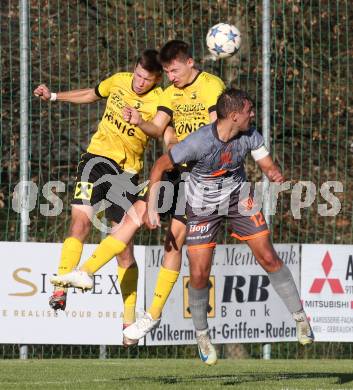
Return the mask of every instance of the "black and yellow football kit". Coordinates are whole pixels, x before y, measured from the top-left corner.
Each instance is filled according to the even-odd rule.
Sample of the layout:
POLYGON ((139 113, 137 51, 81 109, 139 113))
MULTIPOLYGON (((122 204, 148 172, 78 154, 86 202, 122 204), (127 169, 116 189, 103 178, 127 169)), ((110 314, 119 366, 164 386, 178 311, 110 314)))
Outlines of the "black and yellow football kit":
MULTIPOLYGON (((223 81, 216 76, 206 72, 200 71, 192 82, 182 88, 178 88, 173 85, 166 88, 161 95, 158 107, 158 111, 163 111, 169 115, 177 137, 179 142, 193 132, 197 130, 202 126, 210 123, 210 119, 209 114, 216 110, 216 103, 219 96, 225 88, 223 81)), ((181 176, 182 170, 176 167, 173 171, 166 173, 163 179, 171 182, 174 186, 174 193, 172 206, 168 214, 174 218, 186 224, 185 212, 185 208, 180 206, 185 204, 184 195, 184 183, 181 176)))
MULTIPOLYGON (((158 108, 158 110, 167 113, 171 119, 178 141, 181 141, 193 132, 198 130, 203 125, 210 123, 210 114, 215 110, 218 97, 225 88, 224 83, 217 77, 211 74, 204 72, 199 72, 193 81, 183 88, 178 88, 173 85, 169 86, 162 94, 158 108)), ((172 183, 174 190, 173 199, 163 199, 161 203, 162 191, 159 200, 159 206, 172 203, 172 207, 168 213, 170 217, 177 220, 186 225, 185 208, 186 204, 184 188, 185 184, 182 177, 183 169, 176 168, 166 173, 163 179, 172 183)), ((147 311, 155 320, 160 318, 165 303, 178 277, 179 272, 173 270, 162 266, 158 276, 152 302, 147 311)), ((165 212, 161 217, 167 216, 165 212)), ((185 167, 184 171, 189 170, 185 167)))
POLYGON ((197 130, 202 126, 210 123, 209 114, 215 110, 218 97, 224 90, 225 86, 222 80, 216 76, 206 72, 199 72, 193 81, 182 88, 178 88, 172 85, 165 89, 160 98, 158 110, 167 113, 171 118, 176 135, 179 141, 183 140, 187 136, 191 133, 197 130))
POLYGON ((126 196, 129 201, 126 205, 134 203, 136 195, 128 192, 126 188, 115 188, 126 184, 126 180, 119 180, 121 174, 124 174, 124 178, 130 178, 133 184, 137 183, 137 176, 143 166, 143 154, 149 138, 139 127, 130 124, 123 119, 122 109, 127 105, 137 108, 141 114, 143 119, 147 121, 151 120, 155 115, 162 90, 159 86, 141 95, 136 94, 132 88, 133 74, 126 72, 116 74, 99 83, 95 89, 96 96, 107 98, 106 107, 102 118, 98 125, 96 132, 93 136, 85 154, 84 154, 78 167, 76 182, 72 204, 80 204, 95 205, 106 199, 111 205, 106 211, 107 218, 119 223, 127 207, 112 203, 112 196, 107 199, 107 193, 126 196), (98 185, 93 184, 99 181, 98 185))

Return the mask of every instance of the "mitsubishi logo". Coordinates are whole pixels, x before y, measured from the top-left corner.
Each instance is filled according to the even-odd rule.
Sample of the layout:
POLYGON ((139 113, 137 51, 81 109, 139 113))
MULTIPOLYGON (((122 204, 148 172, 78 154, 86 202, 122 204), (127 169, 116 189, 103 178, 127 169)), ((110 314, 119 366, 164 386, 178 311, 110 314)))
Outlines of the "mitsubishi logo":
POLYGON ((332 293, 336 294, 340 294, 345 292, 344 291, 340 281, 338 278, 328 278, 328 276, 331 270, 333 263, 330 255, 328 251, 327 251, 322 262, 322 265, 326 278, 315 278, 309 291, 311 293, 321 293, 321 292, 326 281, 328 282, 331 289, 332 293))

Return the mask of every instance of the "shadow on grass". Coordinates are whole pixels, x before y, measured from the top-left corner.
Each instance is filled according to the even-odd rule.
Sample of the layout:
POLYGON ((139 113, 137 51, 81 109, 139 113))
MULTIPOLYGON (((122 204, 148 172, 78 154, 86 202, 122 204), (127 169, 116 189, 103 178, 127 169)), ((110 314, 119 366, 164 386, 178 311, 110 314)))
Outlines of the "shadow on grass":
POLYGON ((309 372, 301 374, 297 373, 287 373, 283 374, 273 373, 247 374, 242 374, 238 376, 235 376, 234 380, 229 379, 224 381, 222 384, 225 385, 235 385, 243 383, 252 382, 259 382, 271 380, 274 381, 282 381, 300 379, 314 379, 337 378, 337 382, 335 384, 339 385, 348 383, 353 381, 353 374, 341 373, 317 373, 309 372))
POLYGON ((161 384, 178 384, 176 385, 200 382, 209 383, 214 381, 223 386, 233 386, 251 382, 276 381, 281 381, 299 379, 318 379, 333 378, 337 379, 336 385, 346 384, 353 381, 353 374, 343 373, 325 373, 310 372, 302 374, 294 373, 287 373, 283 374, 275 373, 260 373, 242 374, 212 375, 182 376, 163 376, 149 377, 145 376, 124 378, 119 379, 118 382, 133 381, 136 383, 143 381, 153 382, 161 384))

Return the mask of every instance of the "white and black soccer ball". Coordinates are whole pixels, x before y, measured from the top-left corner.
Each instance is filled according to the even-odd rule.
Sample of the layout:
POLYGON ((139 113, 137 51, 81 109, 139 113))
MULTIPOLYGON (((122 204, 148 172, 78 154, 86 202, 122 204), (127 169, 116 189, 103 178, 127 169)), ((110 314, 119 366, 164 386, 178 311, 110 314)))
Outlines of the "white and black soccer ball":
POLYGON ((221 58, 225 58, 229 57, 233 55, 239 50, 241 43, 241 35, 239 31, 235 26, 225 23, 218 23, 209 29, 207 34, 206 39, 207 46, 210 52, 215 59, 221 58))

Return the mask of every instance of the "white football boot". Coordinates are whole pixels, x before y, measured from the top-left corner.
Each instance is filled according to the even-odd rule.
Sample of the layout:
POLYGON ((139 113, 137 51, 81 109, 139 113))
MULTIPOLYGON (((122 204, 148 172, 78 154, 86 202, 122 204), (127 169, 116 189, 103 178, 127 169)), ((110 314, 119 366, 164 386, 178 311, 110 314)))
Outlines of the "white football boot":
POLYGON ((302 345, 306 345, 311 344, 314 342, 314 335, 312 329, 304 311, 299 311, 301 312, 293 313, 293 317, 296 322, 296 326, 298 342, 302 345))
POLYGON ((69 273, 62 275, 58 275, 51 278, 50 281, 53 285, 63 287, 72 287, 79 288, 83 290, 89 290, 93 288, 93 279, 87 272, 83 271, 76 270, 69 273))
POLYGON ((209 365, 215 365, 217 362, 217 354, 215 349, 210 340, 208 333, 208 329, 201 331, 196 331, 196 337, 200 359, 206 364, 209 365))
MULTIPOLYGON (((131 339, 127 337, 123 334, 123 338, 122 343, 125 348, 126 348, 137 345, 139 341, 140 340, 137 340, 131 339)), ((127 323, 123 324, 123 330, 132 325, 133 324, 125 324, 127 323)))
POLYGON ((154 320, 148 312, 144 312, 142 316, 138 317, 134 323, 127 327, 123 331, 123 335, 130 340, 138 340, 144 337, 148 333, 155 328, 159 326, 161 319, 154 320))

